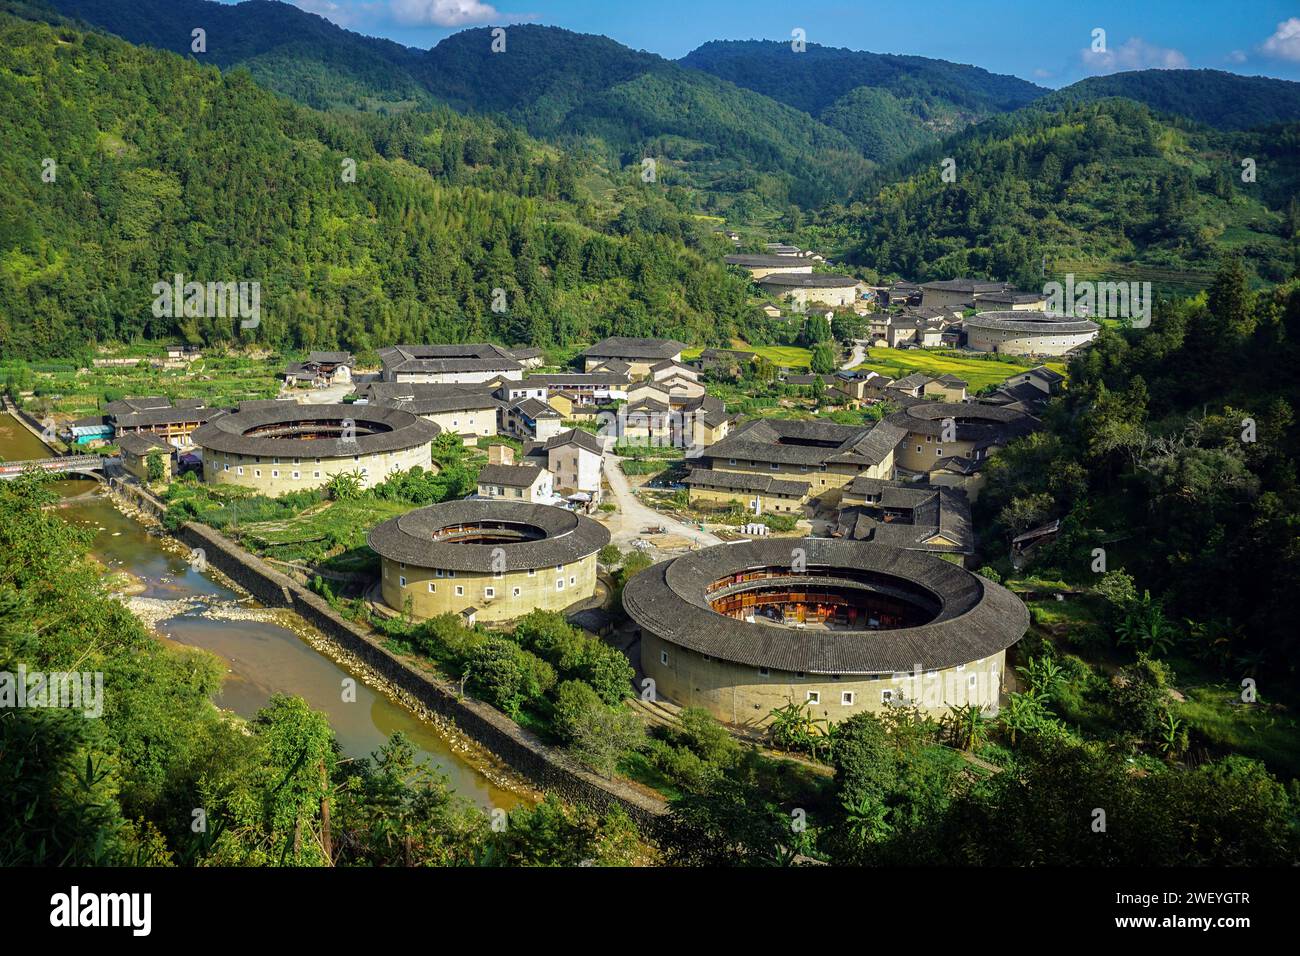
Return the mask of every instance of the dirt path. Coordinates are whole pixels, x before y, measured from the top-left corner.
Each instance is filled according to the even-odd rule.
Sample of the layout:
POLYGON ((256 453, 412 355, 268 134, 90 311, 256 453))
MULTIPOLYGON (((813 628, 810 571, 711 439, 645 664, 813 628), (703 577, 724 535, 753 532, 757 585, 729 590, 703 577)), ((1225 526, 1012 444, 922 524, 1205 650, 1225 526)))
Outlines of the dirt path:
POLYGON ((667 535, 685 539, 685 546, 703 547, 721 543, 721 539, 692 525, 660 513, 642 503, 633 491, 619 464, 620 458, 612 453, 613 438, 606 438, 603 460, 603 468, 610 490, 610 500, 619 507, 617 512, 601 515, 602 520, 610 530, 612 543, 624 550, 635 540, 645 538, 644 529, 653 526, 664 526, 667 535))

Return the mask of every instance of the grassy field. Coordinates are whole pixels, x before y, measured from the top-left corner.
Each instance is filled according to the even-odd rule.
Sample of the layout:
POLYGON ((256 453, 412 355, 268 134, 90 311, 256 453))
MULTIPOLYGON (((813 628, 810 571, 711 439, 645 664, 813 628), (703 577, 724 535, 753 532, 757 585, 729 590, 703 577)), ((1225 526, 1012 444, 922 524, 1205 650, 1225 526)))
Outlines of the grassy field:
MULTIPOLYGON (((1025 371, 1027 367, 1007 361, 967 358, 917 349, 904 350, 885 348, 870 348, 868 352, 868 360, 857 368, 898 377, 917 372, 933 376, 951 373, 965 380, 972 393, 988 385, 1000 383, 1012 375, 1025 371)), ((1047 367, 1064 374, 1065 364, 1057 362, 1047 362, 1047 367)))
MULTIPOLYGON (((751 346, 739 341, 733 341, 730 347, 754 352, 777 366, 800 369, 810 368, 811 350, 794 346, 751 346)), ((683 361, 692 361, 697 358, 703 350, 702 346, 683 350, 682 357, 683 361)))
POLYGON ((25 398, 24 407, 38 416, 53 415, 59 418, 75 418, 99 413, 108 401, 127 396, 165 395, 173 398, 203 398, 211 406, 232 406, 243 400, 276 397, 285 363, 278 357, 259 360, 232 357, 204 356, 184 368, 154 368, 146 360, 138 365, 91 368, 59 367, 59 363, 35 363, 20 368, 23 363, 0 366, 0 377, 14 376, 24 389, 34 390, 35 395, 25 398))

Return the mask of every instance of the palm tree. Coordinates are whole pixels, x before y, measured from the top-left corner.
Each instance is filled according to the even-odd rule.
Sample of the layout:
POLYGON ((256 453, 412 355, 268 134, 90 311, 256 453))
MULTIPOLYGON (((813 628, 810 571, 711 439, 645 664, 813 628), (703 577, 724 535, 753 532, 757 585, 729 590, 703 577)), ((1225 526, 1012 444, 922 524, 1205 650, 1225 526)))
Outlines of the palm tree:
POLYGON ((1045 708, 1041 696, 1032 690, 1021 693, 1012 693, 1008 699, 1008 705, 1002 716, 1002 722, 1009 731, 1011 744, 1015 746, 1017 733, 1027 733, 1039 724, 1045 716, 1045 708))
POLYGON ((987 732, 986 721, 981 707, 974 703, 968 703, 960 707, 951 708, 943 719, 949 725, 954 745, 965 751, 972 751, 983 742, 987 732))

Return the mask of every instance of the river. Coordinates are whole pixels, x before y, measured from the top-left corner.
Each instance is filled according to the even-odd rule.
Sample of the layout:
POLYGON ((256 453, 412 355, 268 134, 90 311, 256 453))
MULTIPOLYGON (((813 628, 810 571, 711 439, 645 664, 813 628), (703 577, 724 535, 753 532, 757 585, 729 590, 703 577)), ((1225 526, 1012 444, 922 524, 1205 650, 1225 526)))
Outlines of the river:
MULTIPOLYGON (((359 757, 375 752, 395 730, 404 732, 417 748, 418 756, 445 775, 451 788, 484 808, 510 808, 522 801, 520 795, 492 784, 483 770, 500 774, 499 768, 463 757, 448 739, 405 707, 366 685, 360 677, 314 649, 302 635, 312 632, 308 625, 290 612, 264 608, 211 575, 191 569, 184 549, 166 547, 168 541, 118 510, 93 479, 55 482, 63 501, 59 510, 65 520, 96 530, 91 553, 112 572, 124 572, 139 580, 138 603, 152 605, 162 640, 210 651, 227 663, 228 673, 215 704, 245 717, 251 717, 276 693, 298 695, 327 716, 345 756, 359 757), (355 679, 355 701, 344 701, 343 682, 348 676, 355 679)), ((49 450, 13 417, 0 412, 0 459, 19 460, 48 456, 49 450)))

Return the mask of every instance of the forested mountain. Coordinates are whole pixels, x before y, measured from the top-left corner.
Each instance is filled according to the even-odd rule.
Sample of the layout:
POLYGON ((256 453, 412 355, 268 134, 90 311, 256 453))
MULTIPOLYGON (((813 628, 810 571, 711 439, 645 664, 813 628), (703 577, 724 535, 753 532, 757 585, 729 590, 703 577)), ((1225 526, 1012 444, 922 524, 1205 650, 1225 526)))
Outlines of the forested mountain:
POLYGON ((834 48, 808 43, 803 51, 795 53, 790 42, 753 40, 747 41, 712 41, 691 52, 679 62, 786 103, 845 133, 870 158, 884 162, 902 157, 912 149, 992 115, 1014 110, 1042 96, 1047 91, 1016 77, 994 74, 980 68, 916 56, 902 56, 834 48))
POLYGON ((1123 97, 1146 104, 1155 112, 1180 116, 1223 130, 1246 130, 1272 124, 1300 121, 1300 83, 1265 77, 1252 77, 1214 70, 1162 70, 1152 69, 1088 78, 1048 95, 1039 104, 1046 106, 1061 106, 1113 97, 1123 97))
POLYGON ((0 352, 6 355, 70 354, 90 340, 175 337, 212 342, 242 336, 273 344, 364 349, 396 341, 569 342, 615 334, 659 334, 719 342, 747 319, 744 282, 726 272, 715 249, 695 251, 697 226, 671 208, 656 188, 636 183, 589 203, 573 163, 512 129, 443 112, 384 117, 314 112, 261 89, 242 71, 227 73, 96 33, 0 15, 1 175, 8 186, 0 214, 0 352), (152 285, 179 272, 192 281, 260 281, 261 327, 241 333, 234 318, 154 318, 152 285), (507 291, 508 312, 489 310, 494 288, 507 291), (355 181, 346 180, 344 159, 357 160, 355 181))
POLYGON ((849 257, 880 272, 924 279, 970 274, 1010 280, 1030 289, 1043 283, 1043 257, 1100 264, 1135 263, 1148 267, 1211 272, 1225 251, 1243 254, 1262 280, 1279 281, 1291 275, 1297 260, 1300 124, 1254 133, 1219 133, 1202 126, 1154 116, 1148 108, 1121 98, 1055 109, 1032 107, 988 120, 880 172, 850 207, 825 210, 806 230, 805 242, 836 243, 851 250, 849 257), (1242 181, 1242 156, 1256 161, 1256 181, 1242 181), (944 159, 953 159, 953 182, 943 181, 944 159))
POLYGON ((647 156, 662 161, 657 176, 715 192, 714 208, 727 207, 734 195, 746 190, 778 210, 791 202, 807 206, 849 195, 871 166, 848 137, 779 102, 649 53, 634 51, 606 38, 535 25, 509 26, 505 53, 493 53, 490 29, 468 29, 444 40, 430 51, 420 51, 346 31, 288 4, 250 0, 232 6, 197 0, 51 0, 58 9, 132 41, 191 55, 191 29, 201 26, 207 31, 207 52, 198 57, 222 67, 243 66, 263 85, 315 107, 403 110, 435 101, 476 113, 503 113, 538 136, 594 147, 610 166, 636 166, 647 156))

